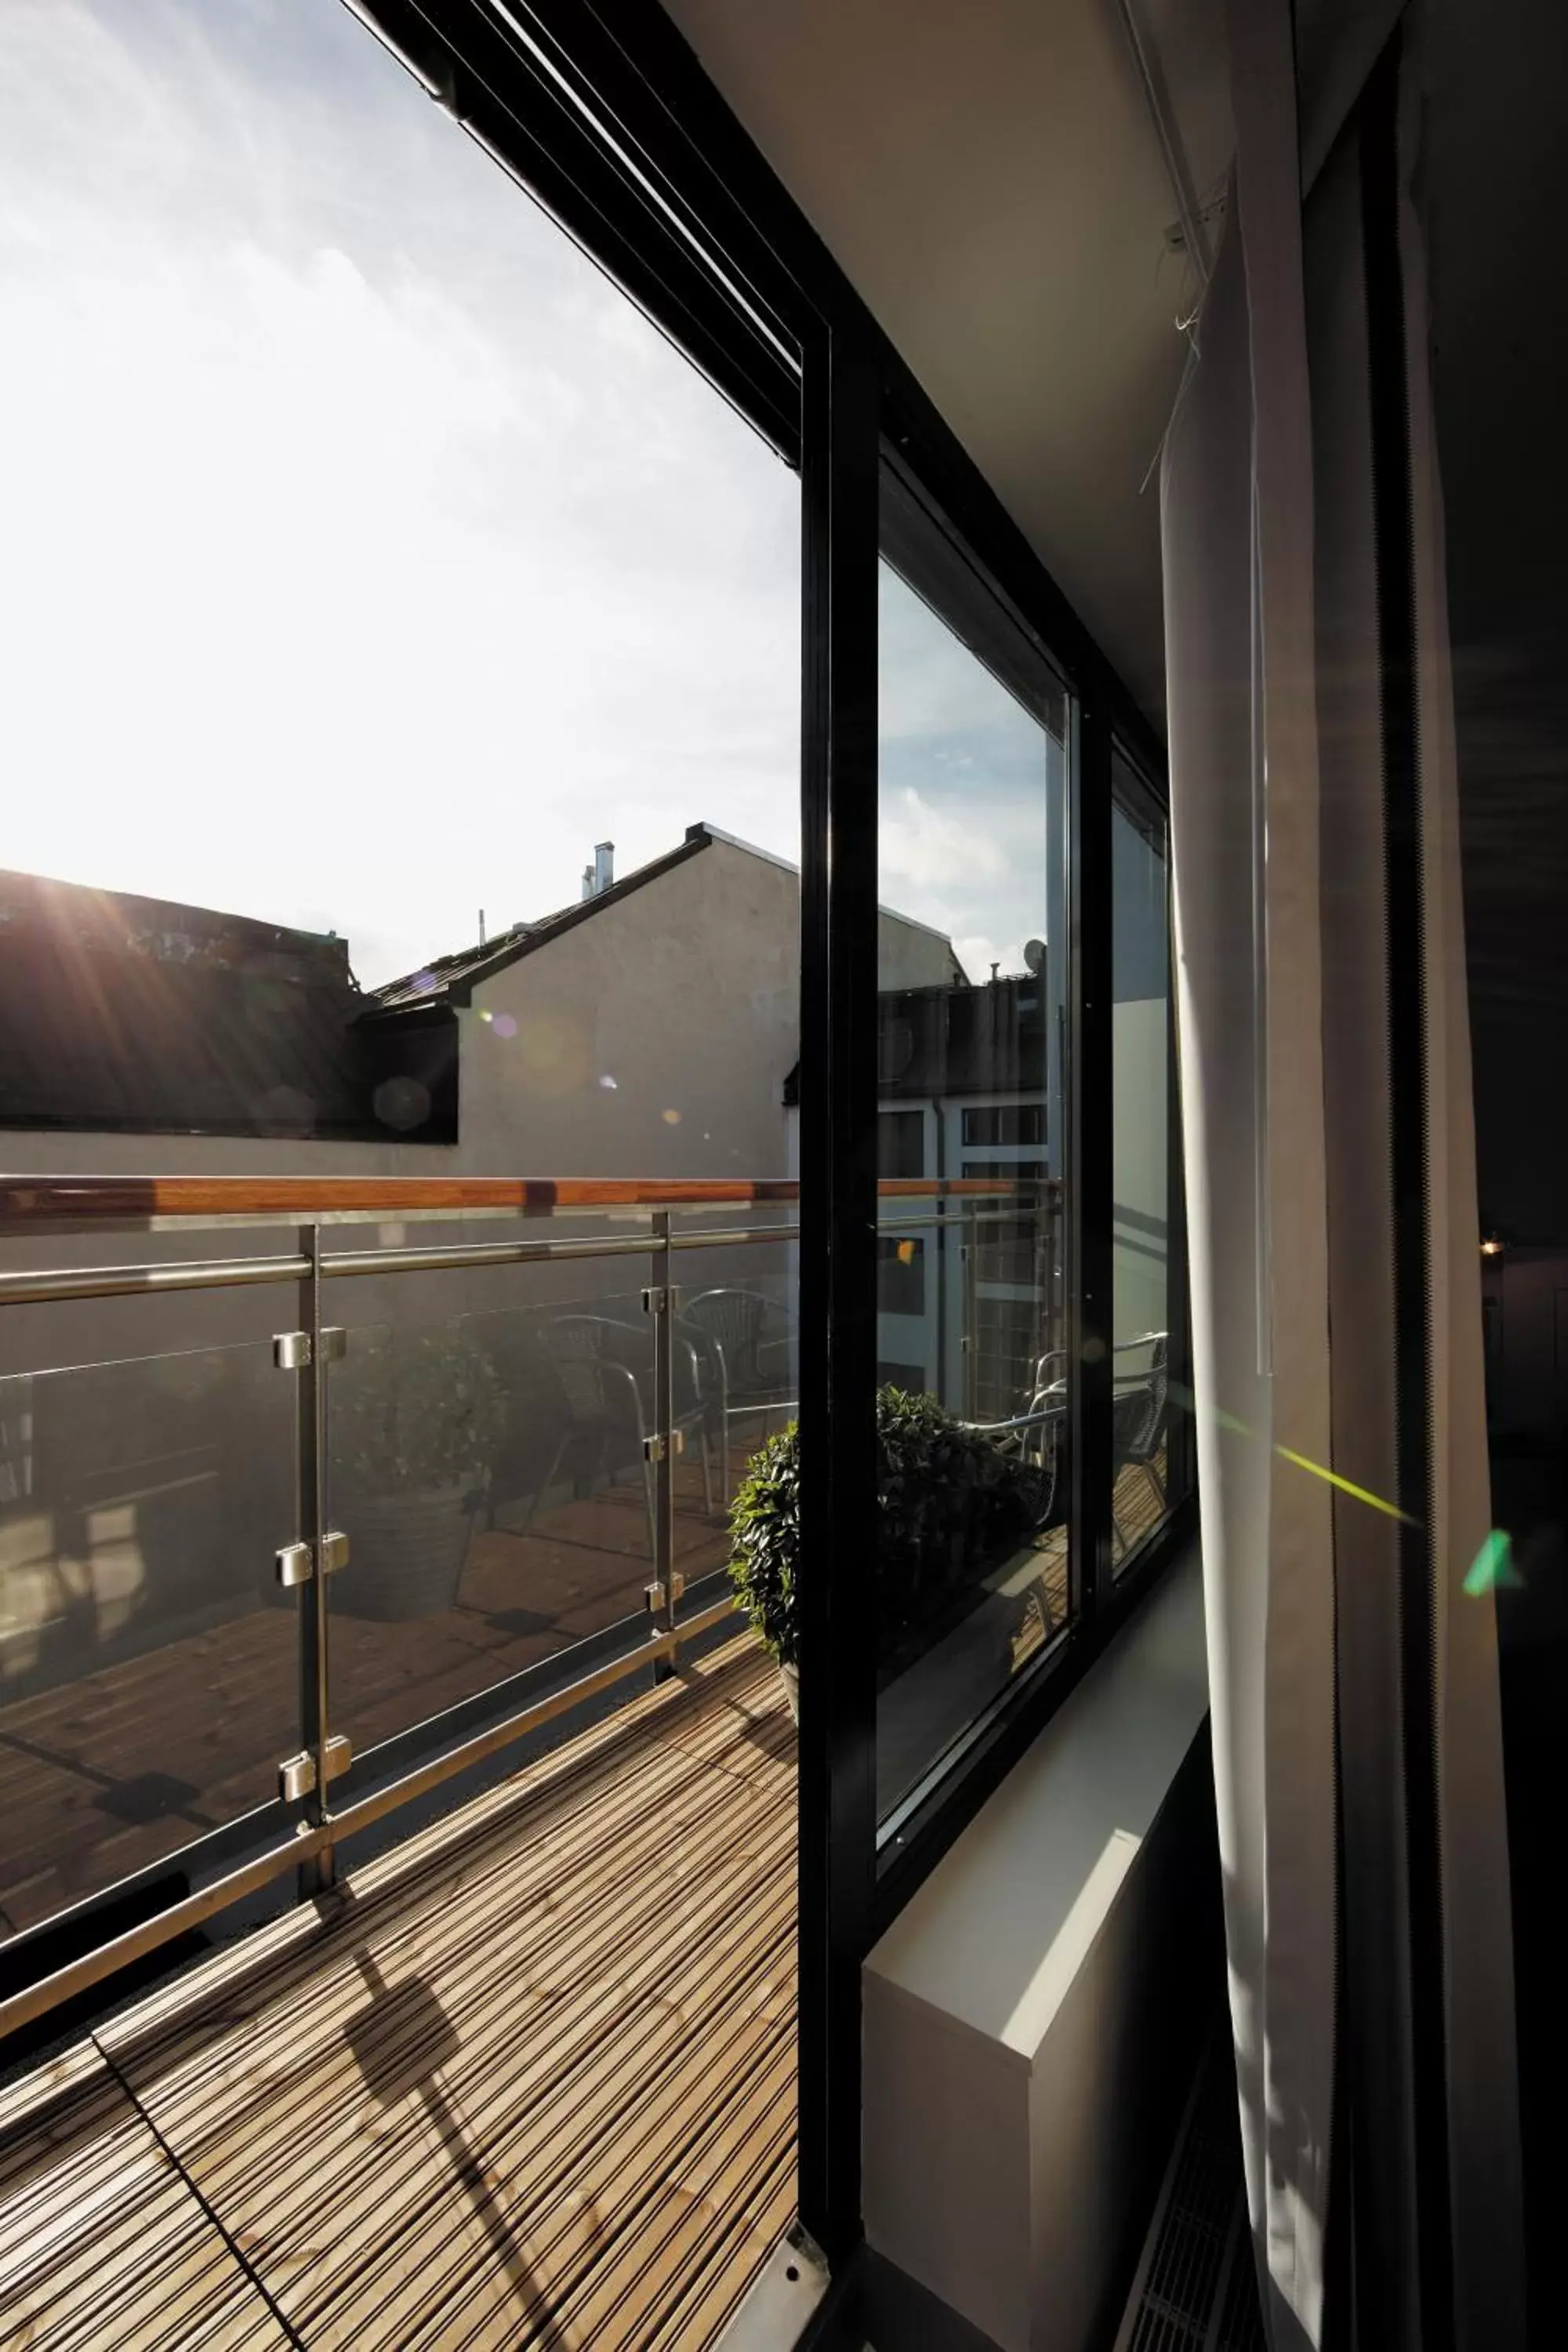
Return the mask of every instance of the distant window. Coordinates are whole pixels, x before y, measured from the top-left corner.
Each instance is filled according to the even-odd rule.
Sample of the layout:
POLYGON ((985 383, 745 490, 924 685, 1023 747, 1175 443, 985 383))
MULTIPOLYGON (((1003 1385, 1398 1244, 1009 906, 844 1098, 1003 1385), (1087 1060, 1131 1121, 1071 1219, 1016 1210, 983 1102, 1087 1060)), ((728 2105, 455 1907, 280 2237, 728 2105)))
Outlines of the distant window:
POLYGON ((924 1114, 922 1110, 883 1112, 879 1119, 879 1171, 885 1178, 917 1179, 924 1175, 924 1114))
POLYGON ((878 1237, 878 1306, 880 1313, 918 1316, 925 1312, 924 1241, 911 1236, 884 1234, 878 1237))
POLYGON ((1021 1189, 1018 1205, 1022 1213, 1017 1218, 1005 1217, 982 1198, 977 1200, 974 1233, 976 1279, 987 1283, 1029 1284, 1037 1278, 1037 1257, 1047 1240, 1050 1205, 1040 1186, 1047 1172, 1044 1160, 963 1160, 961 1169, 964 1179, 1016 1180, 1021 1189))
POLYGON ((1011 1147, 1044 1144, 1045 1139, 1045 1110, 1042 1103, 1023 1103, 963 1110, 963 1144, 969 1148, 1011 1147))
POLYGON ((892 1386, 915 1394, 924 1393, 928 1386, 926 1371, 922 1365, 883 1360, 879 1362, 877 1377, 879 1386, 892 1386))

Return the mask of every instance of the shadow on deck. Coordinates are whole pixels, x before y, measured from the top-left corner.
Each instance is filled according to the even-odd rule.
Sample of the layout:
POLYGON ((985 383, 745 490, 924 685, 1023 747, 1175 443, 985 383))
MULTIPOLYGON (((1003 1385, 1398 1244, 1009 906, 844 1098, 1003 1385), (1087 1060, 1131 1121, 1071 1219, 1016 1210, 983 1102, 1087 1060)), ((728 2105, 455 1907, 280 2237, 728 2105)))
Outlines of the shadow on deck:
POLYGON ((186 2352, 304 2345, 312 2352, 529 2346, 562 2352, 698 2352, 721 2329, 793 2216, 795 2194, 795 1783, 793 1728, 773 1668, 748 1637, 733 1642, 357 1873, 321 1905, 291 1913, 181 1978, 0 2095, 0 2347, 119 2352, 176 2343, 186 2352))

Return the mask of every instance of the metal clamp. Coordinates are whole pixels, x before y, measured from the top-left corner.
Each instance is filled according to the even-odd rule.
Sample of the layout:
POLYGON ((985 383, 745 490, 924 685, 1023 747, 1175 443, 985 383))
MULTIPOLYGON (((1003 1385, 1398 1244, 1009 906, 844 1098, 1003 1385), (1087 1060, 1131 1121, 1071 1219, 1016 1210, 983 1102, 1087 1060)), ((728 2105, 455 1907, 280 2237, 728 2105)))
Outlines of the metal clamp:
MULTIPOLYGON (((308 1368, 312 1360, 311 1335, 304 1329, 275 1334, 273 1342, 275 1365, 280 1370, 295 1371, 308 1368)), ((324 1327, 320 1333, 320 1360, 326 1362, 342 1359, 347 1353, 347 1332, 344 1327, 324 1327)))
MULTIPOLYGON (((658 1579, 645 1587, 645 1600, 649 1614, 658 1614, 671 1604, 671 1595, 668 1592, 665 1581, 658 1579)), ((685 1587, 684 1574, 678 1570, 670 1572, 669 1584, 673 1589, 673 1601, 678 1602, 683 1594, 685 1587)))
MULTIPOLYGON (((286 1589, 297 1588, 310 1582, 315 1572, 313 1548, 307 1542, 295 1542, 280 1549, 276 1555, 279 1581, 286 1589)), ((350 1554, 349 1538, 345 1533, 335 1531, 324 1535, 321 1543, 321 1572, 329 1576, 347 1564, 350 1554)))
MULTIPOLYGON (((302 1750, 279 1763, 279 1793, 284 1801, 299 1801, 316 1789, 316 1763, 314 1755, 309 1750, 302 1750)), ((327 1741, 327 1776, 330 1780, 340 1776, 348 1769, 352 1760, 351 1743, 346 1735, 337 1734, 327 1741)))
POLYGON ((643 1312, 657 1315, 679 1312, 681 1294, 679 1289, 671 1286, 649 1286, 643 1288, 640 1294, 643 1312))
POLYGON ((685 1446, 685 1432, 676 1428, 667 1433, 655 1433, 645 1437, 643 1443, 645 1459, 652 1464, 684 1454, 685 1446))

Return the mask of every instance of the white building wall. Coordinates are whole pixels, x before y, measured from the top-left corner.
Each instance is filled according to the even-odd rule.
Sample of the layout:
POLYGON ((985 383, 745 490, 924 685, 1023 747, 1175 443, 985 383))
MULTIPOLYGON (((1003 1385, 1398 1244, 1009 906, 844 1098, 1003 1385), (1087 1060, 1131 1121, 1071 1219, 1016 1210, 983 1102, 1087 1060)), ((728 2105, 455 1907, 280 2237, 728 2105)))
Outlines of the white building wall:
MULTIPOLYGON (((1167 1006, 1163 997, 1120 1002, 1113 1006, 1113 1324, 1118 1344, 1149 1331, 1163 1331, 1168 1325, 1168 1125, 1167 1006)), ((1139 1370, 1141 1360, 1131 1356, 1121 1369, 1139 1370)))

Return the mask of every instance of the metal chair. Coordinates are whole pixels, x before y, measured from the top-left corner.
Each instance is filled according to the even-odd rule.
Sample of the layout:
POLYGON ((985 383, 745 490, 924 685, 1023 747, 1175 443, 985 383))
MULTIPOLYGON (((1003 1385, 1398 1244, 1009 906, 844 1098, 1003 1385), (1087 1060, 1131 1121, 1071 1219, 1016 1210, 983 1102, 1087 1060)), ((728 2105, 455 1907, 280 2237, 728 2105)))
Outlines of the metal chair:
POLYGON ((1151 1351, 1148 1369, 1126 1379, 1114 1394, 1112 1411, 1112 1529, 1125 1557, 1131 1546, 1115 1511, 1116 1486, 1124 1467, 1142 1466, 1153 1488, 1163 1516, 1166 1507, 1166 1492, 1158 1466, 1158 1456, 1165 1440, 1168 1403, 1167 1334, 1152 1333, 1120 1346, 1119 1354, 1147 1346, 1151 1351))
POLYGON ((795 1338, 789 1330, 772 1339, 766 1336, 770 1318, 782 1317, 784 1311, 763 1294, 739 1287, 719 1287, 699 1294, 685 1304, 679 1319, 698 1334, 716 1362, 719 1384, 719 1418, 722 1439, 722 1479, 726 1503, 729 1499, 731 1423, 749 1415, 763 1414, 765 1435, 767 1418, 773 1412, 796 1409, 787 1371, 795 1338), (783 1375, 771 1370, 764 1360, 784 1355, 783 1375))
POLYGON ((1067 1350, 1054 1349, 1038 1358, 1035 1366, 1027 1403, 1021 1412, 998 1422, 966 1424, 993 1436, 1016 1461, 1037 1532, 1042 1532, 1064 1516, 1067 1496, 1068 1402, 1067 1350))
MULTIPOLYGON (((650 1560, 657 1558, 655 1471, 647 1443, 655 1426, 638 1374, 626 1356, 650 1352, 649 1336, 641 1327, 591 1314, 572 1314, 555 1318, 546 1329, 546 1344, 560 1380, 567 1417, 550 1468, 531 1501, 523 1527, 531 1527, 541 1496, 551 1488, 570 1447, 578 1440, 590 1439, 601 1458, 617 1429, 635 1430, 642 1467, 650 1560)), ((678 1334, 689 1368, 690 1397, 673 1415, 673 1427, 684 1436, 695 1433, 700 1439, 706 1509, 711 1516, 713 1501, 710 1438, 710 1406, 700 1392, 700 1374, 696 1348, 678 1334)))

